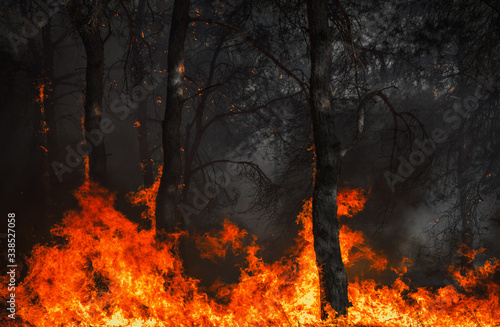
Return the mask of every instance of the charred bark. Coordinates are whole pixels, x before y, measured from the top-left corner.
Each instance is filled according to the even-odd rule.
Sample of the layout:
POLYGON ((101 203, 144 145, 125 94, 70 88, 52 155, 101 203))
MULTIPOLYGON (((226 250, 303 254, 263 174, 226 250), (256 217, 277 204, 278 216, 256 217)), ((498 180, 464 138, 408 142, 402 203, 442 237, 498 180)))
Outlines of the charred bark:
MULTIPOLYGON (((85 131, 84 133, 88 143, 93 136, 92 132, 100 130, 100 126, 102 114, 103 80, 104 58, 103 43, 98 29, 80 33, 84 44, 87 57, 86 78, 86 86, 84 110, 85 114, 84 125, 85 131)), ((101 183, 106 183, 106 155, 104 141, 98 138, 92 145, 93 147, 89 154, 89 175, 91 179, 101 183)))
POLYGON ((313 125, 313 134, 316 153, 316 169, 313 196, 313 223, 314 245, 317 264, 320 271, 322 318, 326 318, 325 305, 329 304, 340 315, 346 314, 347 308, 351 305, 348 299, 346 270, 341 257, 339 234, 339 224, 337 218, 337 186, 341 163, 341 152, 340 143, 335 133, 334 118, 331 95, 332 45, 329 34, 327 0, 307 0, 307 6, 310 44, 311 68, 310 85, 310 107, 313 125))
POLYGON ((104 87, 103 79, 104 75, 104 50, 103 41, 100 34, 101 19, 105 8, 109 0, 85 2, 81 0, 73 0, 68 3, 67 7, 73 23, 77 30, 81 38, 85 49, 86 57, 86 81, 84 111, 84 134, 89 152, 89 178, 104 185, 106 182, 106 154, 104 142, 104 136, 101 132, 102 102, 104 87))
POLYGON ((163 161, 163 171, 157 196, 156 217, 156 225, 157 229, 162 229, 168 232, 172 232, 178 227, 183 227, 183 222, 179 208, 180 193, 179 191, 182 175, 181 158, 180 131, 182 115, 182 111, 184 103, 184 50, 187 28, 190 21, 189 12, 190 0, 175 0, 172 16, 172 21, 169 38, 168 65, 167 92, 165 114, 162 126, 163 161))

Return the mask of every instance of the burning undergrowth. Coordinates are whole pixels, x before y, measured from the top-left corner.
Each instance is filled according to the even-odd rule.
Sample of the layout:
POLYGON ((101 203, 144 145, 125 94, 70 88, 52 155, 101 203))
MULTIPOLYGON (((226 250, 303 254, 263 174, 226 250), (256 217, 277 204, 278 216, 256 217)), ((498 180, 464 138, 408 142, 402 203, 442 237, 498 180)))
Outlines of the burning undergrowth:
MULTIPOLYGON (((319 322, 319 282, 313 246, 311 215, 311 201, 306 201, 297 221, 301 226, 295 245, 283 259, 268 264, 258 256, 261 250, 253 236, 226 220, 220 230, 202 235, 192 235, 202 258, 216 261, 231 252, 244 258, 239 266, 240 276, 238 283, 214 283, 210 297, 197 279, 185 276, 178 253, 179 239, 188 235, 172 234, 163 242, 158 242, 154 229, 142 230, 114 208, 114 195, 96 185, 86 182, 75 194, 81 209, 67 212, 61 224, 51 230, 52 234, 63 241, 55 245, 40 245, 35 247, 28 262, 28 273, 17 289, 18 313, 17 325, 30 326, 290 326, 319 325, 372 326, 492 326, 500 322, 499 303, 500 286, 489 280, 500 265, 494 259, 462 276, 453 269, 449 274, 456 279, 456 283, 439 289, 411 288, 404 277, 408 264, 404 261, 399 268, 391 268, 401 276, 390 286, 383 286, 372 280, 355 280, 349 284, 349 295, 353 306, 345 318, 319 322)), ((387 262, 382 254, 372 251, 366 244, 363 234, 344 225, 341 230, 342 255, 348 268, 361 259, 371 262, 371 269, 380 270, 386 269, 387 262)), ((339 193, 339 213, 350 217, 363 209, 366 198, 361 190, 346 190, 339 193)), ((135 198, 136 203, 144 202, 153 208, 151 195, 144 191, 135 198)), ((155 213, 149 210, 145 218, 155 213)))

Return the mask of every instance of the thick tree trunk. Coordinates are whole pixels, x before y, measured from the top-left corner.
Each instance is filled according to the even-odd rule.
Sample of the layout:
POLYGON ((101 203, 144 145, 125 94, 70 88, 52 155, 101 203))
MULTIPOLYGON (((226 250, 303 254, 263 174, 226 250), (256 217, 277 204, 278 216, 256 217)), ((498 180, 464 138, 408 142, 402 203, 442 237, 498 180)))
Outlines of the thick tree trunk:
POLYGON ((169 38, 167 91, 165 115, 162 127, 163 154, 164 158, 163 169, 160 185, 157 197, 156 218, 156 223, 157 229, 162 229, 168 232, 172 232, 178 227, 183 227, 183 221, 180 213, 179 206, 180 194, 179 190, 182 178, 180 136, 180 131, 184 99, 183 95, 184 91, 184 46, 188 24, 189 24, 189 12, 190 0, 175 0, 172 16, 172 21, 169 38))
POLYGON ((89 177, 93 180, 105 184, 106 182, 106 161, 107 161, 103 134, 99 133, 102 114, 103 83, 104 55, 103 43, 100 34, 99 27, 84 31, 80 30, 80 35, 83 41, 87 57, 85 103, 84 107, 85 117, 84 128, 88 146, 92 145, 92 149, 89 153, 89 177))
POLYGON ((104 74, 104 51, 103 42, 100 33, 101 20, 106 6, 109 0, 88 3, 81 0, 71 0, 66 5, 73 23, 77 30, 82 40, 85 50, 87 59, 86 66, 86 82, 84 112, 84 134, 89 152, 89 178, 104 185, 106 182, 106 154, 104 142, 104 136, 100 128, 102 112, 102 102, 104 86, 103 80, 104 74))
POLYGON ((347 277, 341 255, 339 236, 339 226, 337 218, 337 186, 341 163, 340 150, 340 143, 335 134, 334 117, 331 98, 332 44, 329 36, 327 0, 308 0, 307 3, 310 43, 311 68, 310 87, 310 106, 313 124, 314 141, 316 152, 316 169, 313 199, 313 223, 314 245, 318 267, 320 271, 322 311, 322 317, 325 318, 324 306, 329 303, 338 314, 345 314, 349 305, 347 290, 347 277))

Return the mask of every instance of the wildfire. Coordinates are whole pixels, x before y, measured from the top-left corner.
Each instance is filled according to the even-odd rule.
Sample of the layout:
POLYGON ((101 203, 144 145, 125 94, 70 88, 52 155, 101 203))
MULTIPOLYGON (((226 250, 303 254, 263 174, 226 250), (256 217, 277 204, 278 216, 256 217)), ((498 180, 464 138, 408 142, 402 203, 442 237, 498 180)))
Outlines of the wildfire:
MULTIPOLYGON (((181 234, 170 234, 164 242, 157 242, 154 229, 142 230, 114 208, 115 196, 108 191, 88 181, 74 194, 80 204, 80 210, 68 211, 61 223, 50 231, 61 241, 55 245, 40 245, 35 247, 28 262, 29 271, 17 291, 19 325, 43 327, 64 326, 403 326, 493 326, 500 321, 499 304, 499 286, 487 280, 500 267, 496 260, 472 271, 465 277, 452 273, 458 280, 460 290, 451 285, 435 290, 423 288, 413 289, 403 281, 406 265, 396 270, 400 276, 391 286, 382 286, 371 280, 353 280, 349 286, 350 301, 354 304, 347 317, 335 320, 332 315, 328 321, 320 322, 318 271, 315 262, 311 219, 312 201, 306 201, 296 221, 302 226, 294 245, 284 257, 273 263, 266 263, 259 255, 261 250, 253 236, 226 220, 221 230, 201 235, 193 235, 202 257, 214 261, 224 257, 231 251, 246 258, 241 265, 239 282, 234 284, 216 284, 216 296, 208 296, 200 285, 199 281, 184 275, 181 259, 176 255, 181 234), (473 291, 478 285, 482 285, 481 292, 473 291)), ((385 268, 386 260, 367 246, 363 234, 344 226, 341 230, 342 254, 347 267, 362 258, 372 262, 371 267, 379 270, 385 268)), ((362 190, 348 190, 339 193, 339 213, 350 216, 362 210, 366 199, 362 190)), ((150 206, 144 215, 145 219, 154 217, 154 197, 158 186, 157 182, 151 189, 141 191, 131 198, 132 202, 150 206)))

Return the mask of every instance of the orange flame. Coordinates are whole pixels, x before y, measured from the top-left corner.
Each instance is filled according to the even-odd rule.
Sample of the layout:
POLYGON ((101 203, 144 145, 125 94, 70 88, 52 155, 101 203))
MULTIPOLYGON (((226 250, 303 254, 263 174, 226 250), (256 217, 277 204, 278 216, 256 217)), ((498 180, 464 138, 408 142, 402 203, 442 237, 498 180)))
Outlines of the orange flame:
MULTIPOLYGON (((217 291, 215 297, 209 297, 199 285, 199 281, 185 275, 177 251, 179 234, 171 234, 165 242, 156 241, 154 229, 142 230, 113 207, 116 196, 87 180, 75 193, 81 209, 66 213, 61 224, 50 231, 64 241, 57 245, 36 245, 29 260, 29 272, 17 290, 18 324, 42 327, 51 326, 480 326, 492 326, 500 321, 499 304, 499 286, 493 283, 484 284, 499 267, 498 261, 490 261, 485 266, 472 271, 458 283, 465 289, 459 291, 450 285, 434 291, 426 288, 411 289, 401 278, 406 271, 406 265, 396 270, 400 276, 391 286, 383 286, 372 280, 355 280, 349 284, 350 301, 354 304, 347 316, 335 320, 332 315, 327 321, 319 321, 319 282, 313 245, 312 222, 312 200, 306 201, 296 220, 301 226, 296 242, 287 255, 273 263, 267 263, 259 256, 260 250, 255 237, 226 220, 221 231, 194 236, 202 257, 212 260, 223 257, 230 251, 243 255, 246 261, 240 265, 240 282, 233 284, 216 283, 217 291), (487 286, 476 294, 471 287, 487 286)), ((345 264, 350 265, 362 257, 373 262, 372 267, 380 269, 385 265, 385 259, 368 248, 363 235, 344 226, 341 230, 342 253, 345 264)), ((339 202, 339 208, 344 206, 349 216, 362 209, 365 199, 361 201, 359 189, 339 194, 339 201, 352 198, 356 203, 339 202)), ((133 201, 153 207, 156 184, 151 189, 139 191, 133 201)), ((155 215, 150 209, 144 216, 151 218, 155 215)), ((1 296, 6 297, 6 291, 2 291, 1 296)))
POLYGON ((339 216, 344 216, 351 217, 363 210, 363 209, 367 200, 366 193, 359 189, 342 189, 338 194, 337 198, 338 208, 338 212, 337 212, 339 216))
POLYGON ((149 188, 142 187, 136 192, 132 192, 127 195, 127 199, 129 200, 132 205, 138 206, 142 205, 147 206, 148 210, 142 212, 142 218, 150 220, 152 223, 152 230, 156 230, 155 209, 156 211, 156 195, 157 195, 160 183, 162 169, 160 166, 159 172, 156 177, 155 182, 149 188))
POLYGON ((90 177, 90 158, 87 154, 86 156, 82 156, 84 166, 83 167, 84 180, 87 181, 89 181, 90 177))

